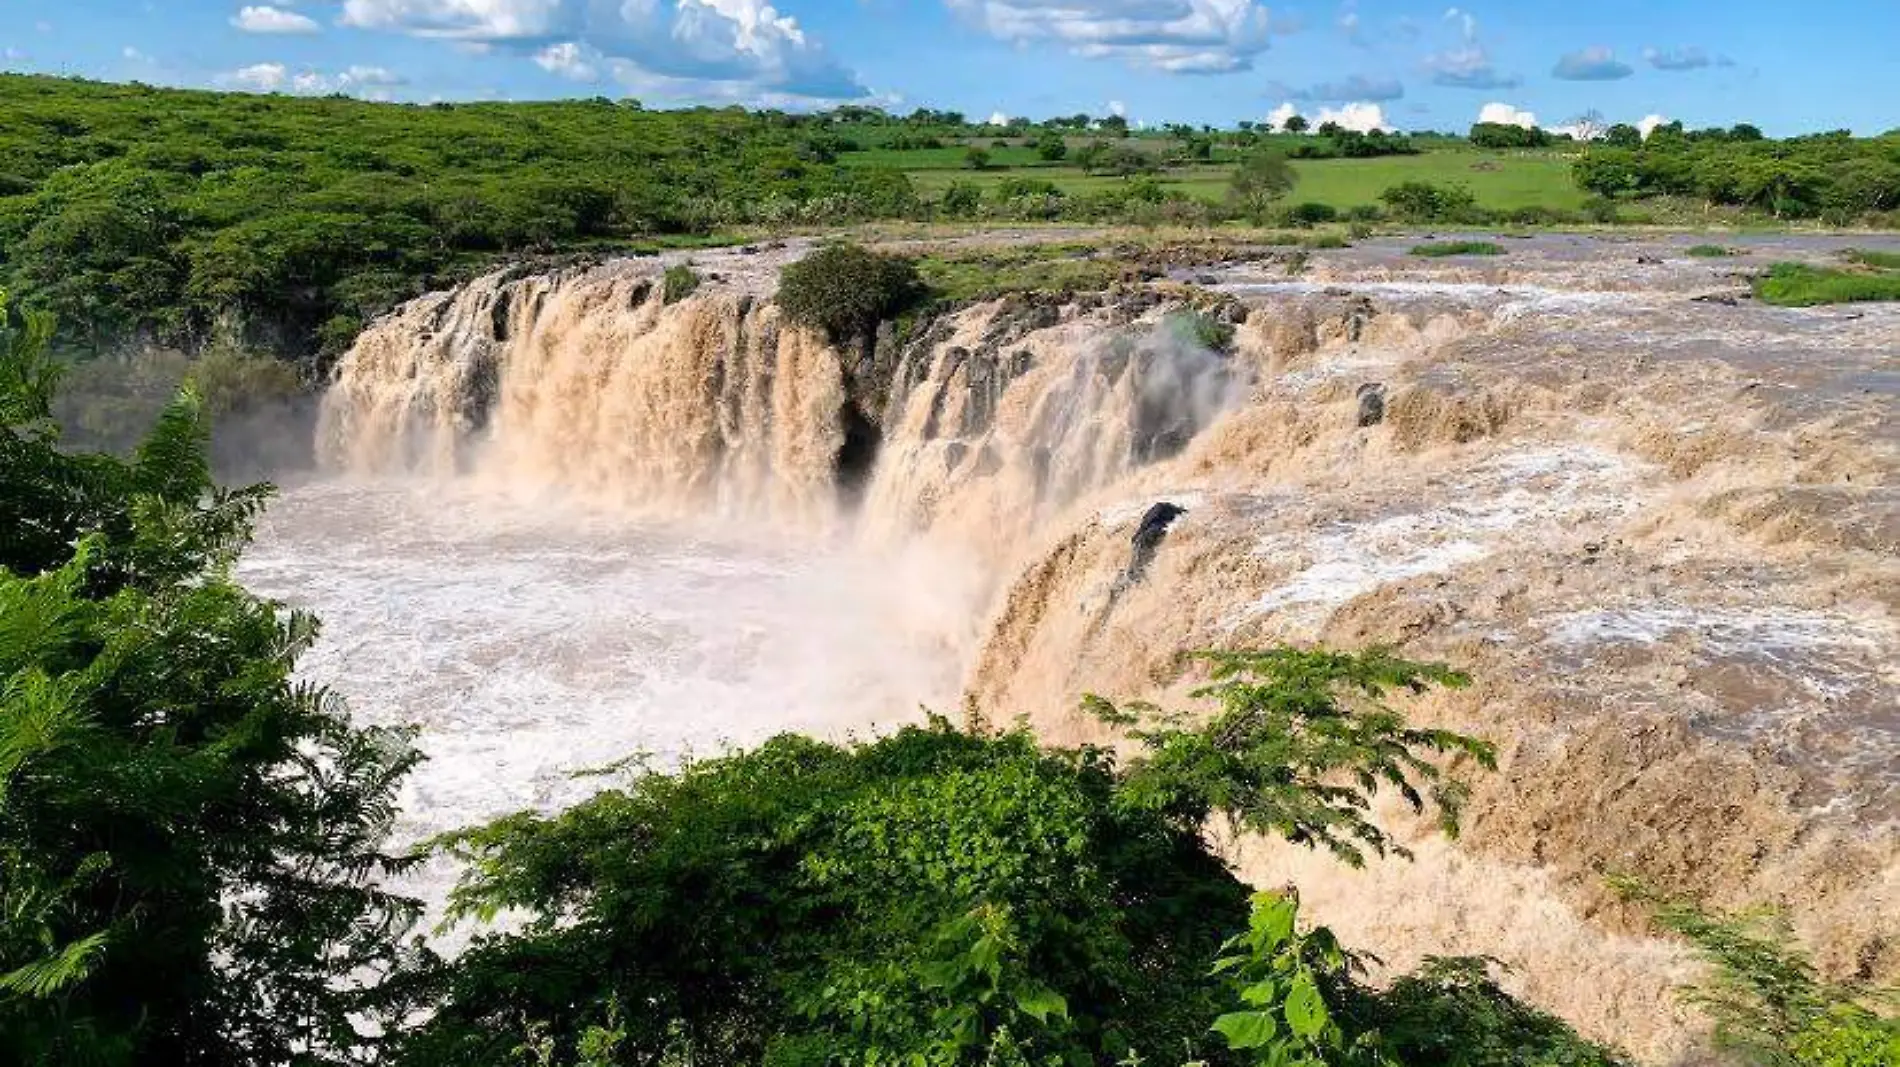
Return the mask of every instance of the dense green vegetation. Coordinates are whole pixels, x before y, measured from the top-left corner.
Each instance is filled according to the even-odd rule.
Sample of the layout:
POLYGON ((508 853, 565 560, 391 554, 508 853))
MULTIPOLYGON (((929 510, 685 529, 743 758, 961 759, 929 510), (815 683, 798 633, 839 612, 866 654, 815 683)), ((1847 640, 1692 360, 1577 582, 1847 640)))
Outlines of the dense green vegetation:
POLYGON ((371 315, 494 256, 699 235, 746 223, 838 222, 909 214, 917 201, 901 172, 839 167, 805 122, 733 109, 655 113, 609 102, 401 107, 336 98, 297 99, 114 86, 55 79, 0 75, 0 274, 28 303, 58 313, 65 342, 96 352, 139 333, 195 350, 224 312, 238 316, 248 335, 300 354, 341 349, 371 315))
POLYGON ((1432 242, 1415 245, 1409 250, 1409 254, 1416 257, 1439 258, 1457 256, 1497 256, 1505 254, 1505 249, 1493 242, 1474 240, 1432 242))
POLYGON ((775 299, 788 321, 821 331, 835 342, 870 334, 882 320, 893 316, 923 295, 916 265, 909 258, 870 251, 852 242, 834 242, 819 248, 782 269, 775 299))
POLYGON ((1664 196, 1691 197, 1708 204, 1745 208, 1783 219, 1818 219, 1835 225, 1862 222, 1891 225, 1900 206, 1900 131, 1869 139, 1857 139, 1842 131, 1777 141, 1767 140, 1751 129, 1684 131, 1678 123, 1656 129, 1647 139, 1592 145, 1575 164, 1575 180, 1582 189, 1608 197, 1637 198, 1664 196))
POLYGON ((295 659, 316 637, 316 621, 252 596, 228 580, 229 567, 269 489, 214 490, 209 477, 204 403, 189 389, 176 398, 132 460, 62 451, 50 410, 59 367, 41 351, 52 326, 44 317, 10 315, 0 298, 0 905, 0 1048, 9 1062, 55 1064, 322 1064, 354 1061, 366 1046, 350 1019, 370 1004, 351 976, 399 967, 412 904, 374 887, 374 880, 412 862, 380 852, 399 781, 416 759, 403 733, 353 727, 333 697, 290 678, 295 659))
POLYGON ((509 256, 707 242, 742 228, 835 225, 876 219, 1050 221, 1196 226, 1234 222, 1297 227, 1323 222, 1600 223, 1654 217, 1637 199, 1695 197, 1709 205, 1779 217, 1883 223, 1900 207, 1900 139, 1827 136, 1772 142, 1744 129, 1687 133, 1665 126, 1646 142, 1629 130, 1587 149, 1508 127, 1474 129, 1470 137, 1368 135, 1324 125, 1310 134, 1181 126, 1138 132, 1111 118, 1068 117, 992 128, 926 109, 902 117, 855 106, 809 116, 733 109, 650 112, 629 101, 409 106, 122 86, 0 74, 0 278, 23 302, 59 314, 61 347, 95 355, 141 339, 196 353, 226 322, 242 345, 299 357, 335 355, 369 319, 398 301, 509 256), (1287 178, 1298 182, 1302 204, 1282 208, 1287 178), (1264 183, 1257 169, 1282 158, 1264 183))
POLYGON ((697 290, 701 281, 700 276, 690 265, 676 264, 665 268, 662 279, 662 298, 664 303, 671 304, 684 299, 697 290))
POLYGON ((1696 258, 1724 258, 1731 257, 1737 254, 1734 250, 1724 246, 1711 244, 1698 244, 1685 249, 1685 255, 1696 258))

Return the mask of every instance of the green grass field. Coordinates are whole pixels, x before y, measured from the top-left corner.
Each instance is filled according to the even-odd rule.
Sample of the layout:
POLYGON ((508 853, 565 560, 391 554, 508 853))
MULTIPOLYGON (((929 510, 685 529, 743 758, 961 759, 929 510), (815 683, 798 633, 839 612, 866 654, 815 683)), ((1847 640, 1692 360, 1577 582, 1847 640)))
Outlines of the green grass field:
MULTIPOLYGON (((1342 209, 1378 202, 1383 190, 1406 181, 1462 185, 1470 189, 1480 206, 1498 211, 1536 206, 1573 212, 1583 206, 1586 196, 1570 178, 1570 157, 1558 152, 1489 152, 1473 150, 1433 150, 1420 155, 1354 159, 1294 161, 1299 183, 1286 202, 1318 202, 1342 209)), ((939 149, 902 150, 879 149, 842 155, 840 161, 855 167, 892 167, 904 170, 922 195, 934 198, 954 182, 971 182, 985 188, 1014 177, 1047 180, 1071 195, 1112 189, 1131 180, 1107 175, 1090 175, 1071 165, 1042 161, 1030 147, 994 148, 979 140, 974 143, 989 152, 991 167, 980 172, 967 168, 965 144, 951 144, 939 149)), ((1169 169, 1155 177, 1163 186, 1216 202, 1225 196, 1231 163, 1219 162, 1169 169)))

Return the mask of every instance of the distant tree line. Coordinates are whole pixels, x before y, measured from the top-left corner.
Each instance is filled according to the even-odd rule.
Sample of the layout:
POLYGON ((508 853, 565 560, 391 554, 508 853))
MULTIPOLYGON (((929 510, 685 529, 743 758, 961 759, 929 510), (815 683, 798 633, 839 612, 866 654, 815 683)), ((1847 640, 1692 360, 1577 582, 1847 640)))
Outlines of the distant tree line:
POLYGON ((1602 144, 1591 146, 1574 165, 1574 178, 1581 188, 1605 197, 1638 198, 1661 196, 1693 197, 1709 204, 1754 209, 1779 218, 1802 219, 1817 218, 1836 225, 1859 221, 1890 222, 1900 207, 1900 131, 1875 138, 1856 138, 1844 131, 1769 141, 1754 126, 1742 125, 1726 130, 1684 131, 1679 123, 1655 128, 1646 139, 1629 127, 1614 128, 1602 144))

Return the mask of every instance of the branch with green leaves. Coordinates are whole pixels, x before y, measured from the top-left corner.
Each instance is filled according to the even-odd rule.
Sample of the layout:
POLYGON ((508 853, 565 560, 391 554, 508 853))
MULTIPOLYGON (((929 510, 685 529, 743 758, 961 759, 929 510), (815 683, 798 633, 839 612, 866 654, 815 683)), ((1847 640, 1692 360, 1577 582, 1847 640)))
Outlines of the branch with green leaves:
POLYGON ((1349 865, 1363 866, 1367 852, 1408 857, 1411 853, 1371 820, 1372 801, 1383 787, 1396 791, 1416 813, 1434 809, 1442 832, 1455 837, 1469 787, 1434 760, 1473 761, 1486 770, 1496 769, 1495 749, 1490 743, 1448 730, 1415 727, 1383 701, 1392 692, 1423 694, 1434 687, 1463 688, 1469 677, 1444 665, 1409 662, 1379 648, 1352 653, 1282 647, 1261 651, 1202 652, 1197 657, 1211 664, 1211 682, 1191 695, 1218 702, 1212 716, 1166 711, 1146 702, 1119 706, 1093 695, 1084 698, 1084 709, 1105 722, 1125 727, 1144 750, 1127 765, 1119 792, 1121 801, 1196 825, 1219 813, 1239 829, 1281 837, 1294 843, 1324 847, 1349 865))

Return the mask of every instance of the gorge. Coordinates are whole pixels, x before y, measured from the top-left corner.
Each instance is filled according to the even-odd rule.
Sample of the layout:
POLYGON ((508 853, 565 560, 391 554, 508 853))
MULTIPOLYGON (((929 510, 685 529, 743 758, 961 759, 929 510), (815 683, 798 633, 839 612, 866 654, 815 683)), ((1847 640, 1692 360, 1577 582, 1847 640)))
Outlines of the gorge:
MULTIPOLYGON (((1417 858, 1352 870, 1294 846, 1230 843, 1254 883, 1298 882, 1314 915, 1400 971, 1427 955, 1491 953, 1506 962, 1513 991, 1654 1063, 1687 1055, 1694 1026, 1669 991, 1691 971, 1681 948, 1646 936, 1601 887, 1604 872, 1630 872, 1731 907, 1761 900, 1799 906, 1803 933, 1832 974, 1900 975, 1900 707, 1900 498, 1897 494, 1900 309, 1788 311, 1735 302, 1732 267, 1687 259, 1676 244, 1551 235, 1515 243, 1505 264, 1407 260, 1391 240, 1318 255, 1228 254, 1102 292, 1015 295, 958 306, 841 346, 783 322, 771 298, 779 269, 806 246, 695 253, 699 290, 668 304, 659 276, 685 255, 498 272, 413 302, 371 326, 339 364, 316 431, 322 474, 286 492, 239 571, 248 585, 324 616, 333 635, 304 666, 372 722, 419 722, 429 761, 406 788, 404 833, 417 837, 524 807, 554 808, 589 792, 575 772, 645 751, 662 764, 795 728, 842 736, 916 719, 921 706, 1029 725, 1052 744, 1115 740, 1075 708, 1083 692, 1182 704, 1195 679, 1184 650, 1283 643, 1388 644, 1468 670, 1479 684, 1407 705, 1412 715, 1496 740, 1504 766, 1479 780, 1462 842, 1412 832, 1417 858)), ((1777 256, 1827 255, 1829 241, 1784 239, 1777 256)), ((421 879, 438 899, 447 871, 421 879)))

